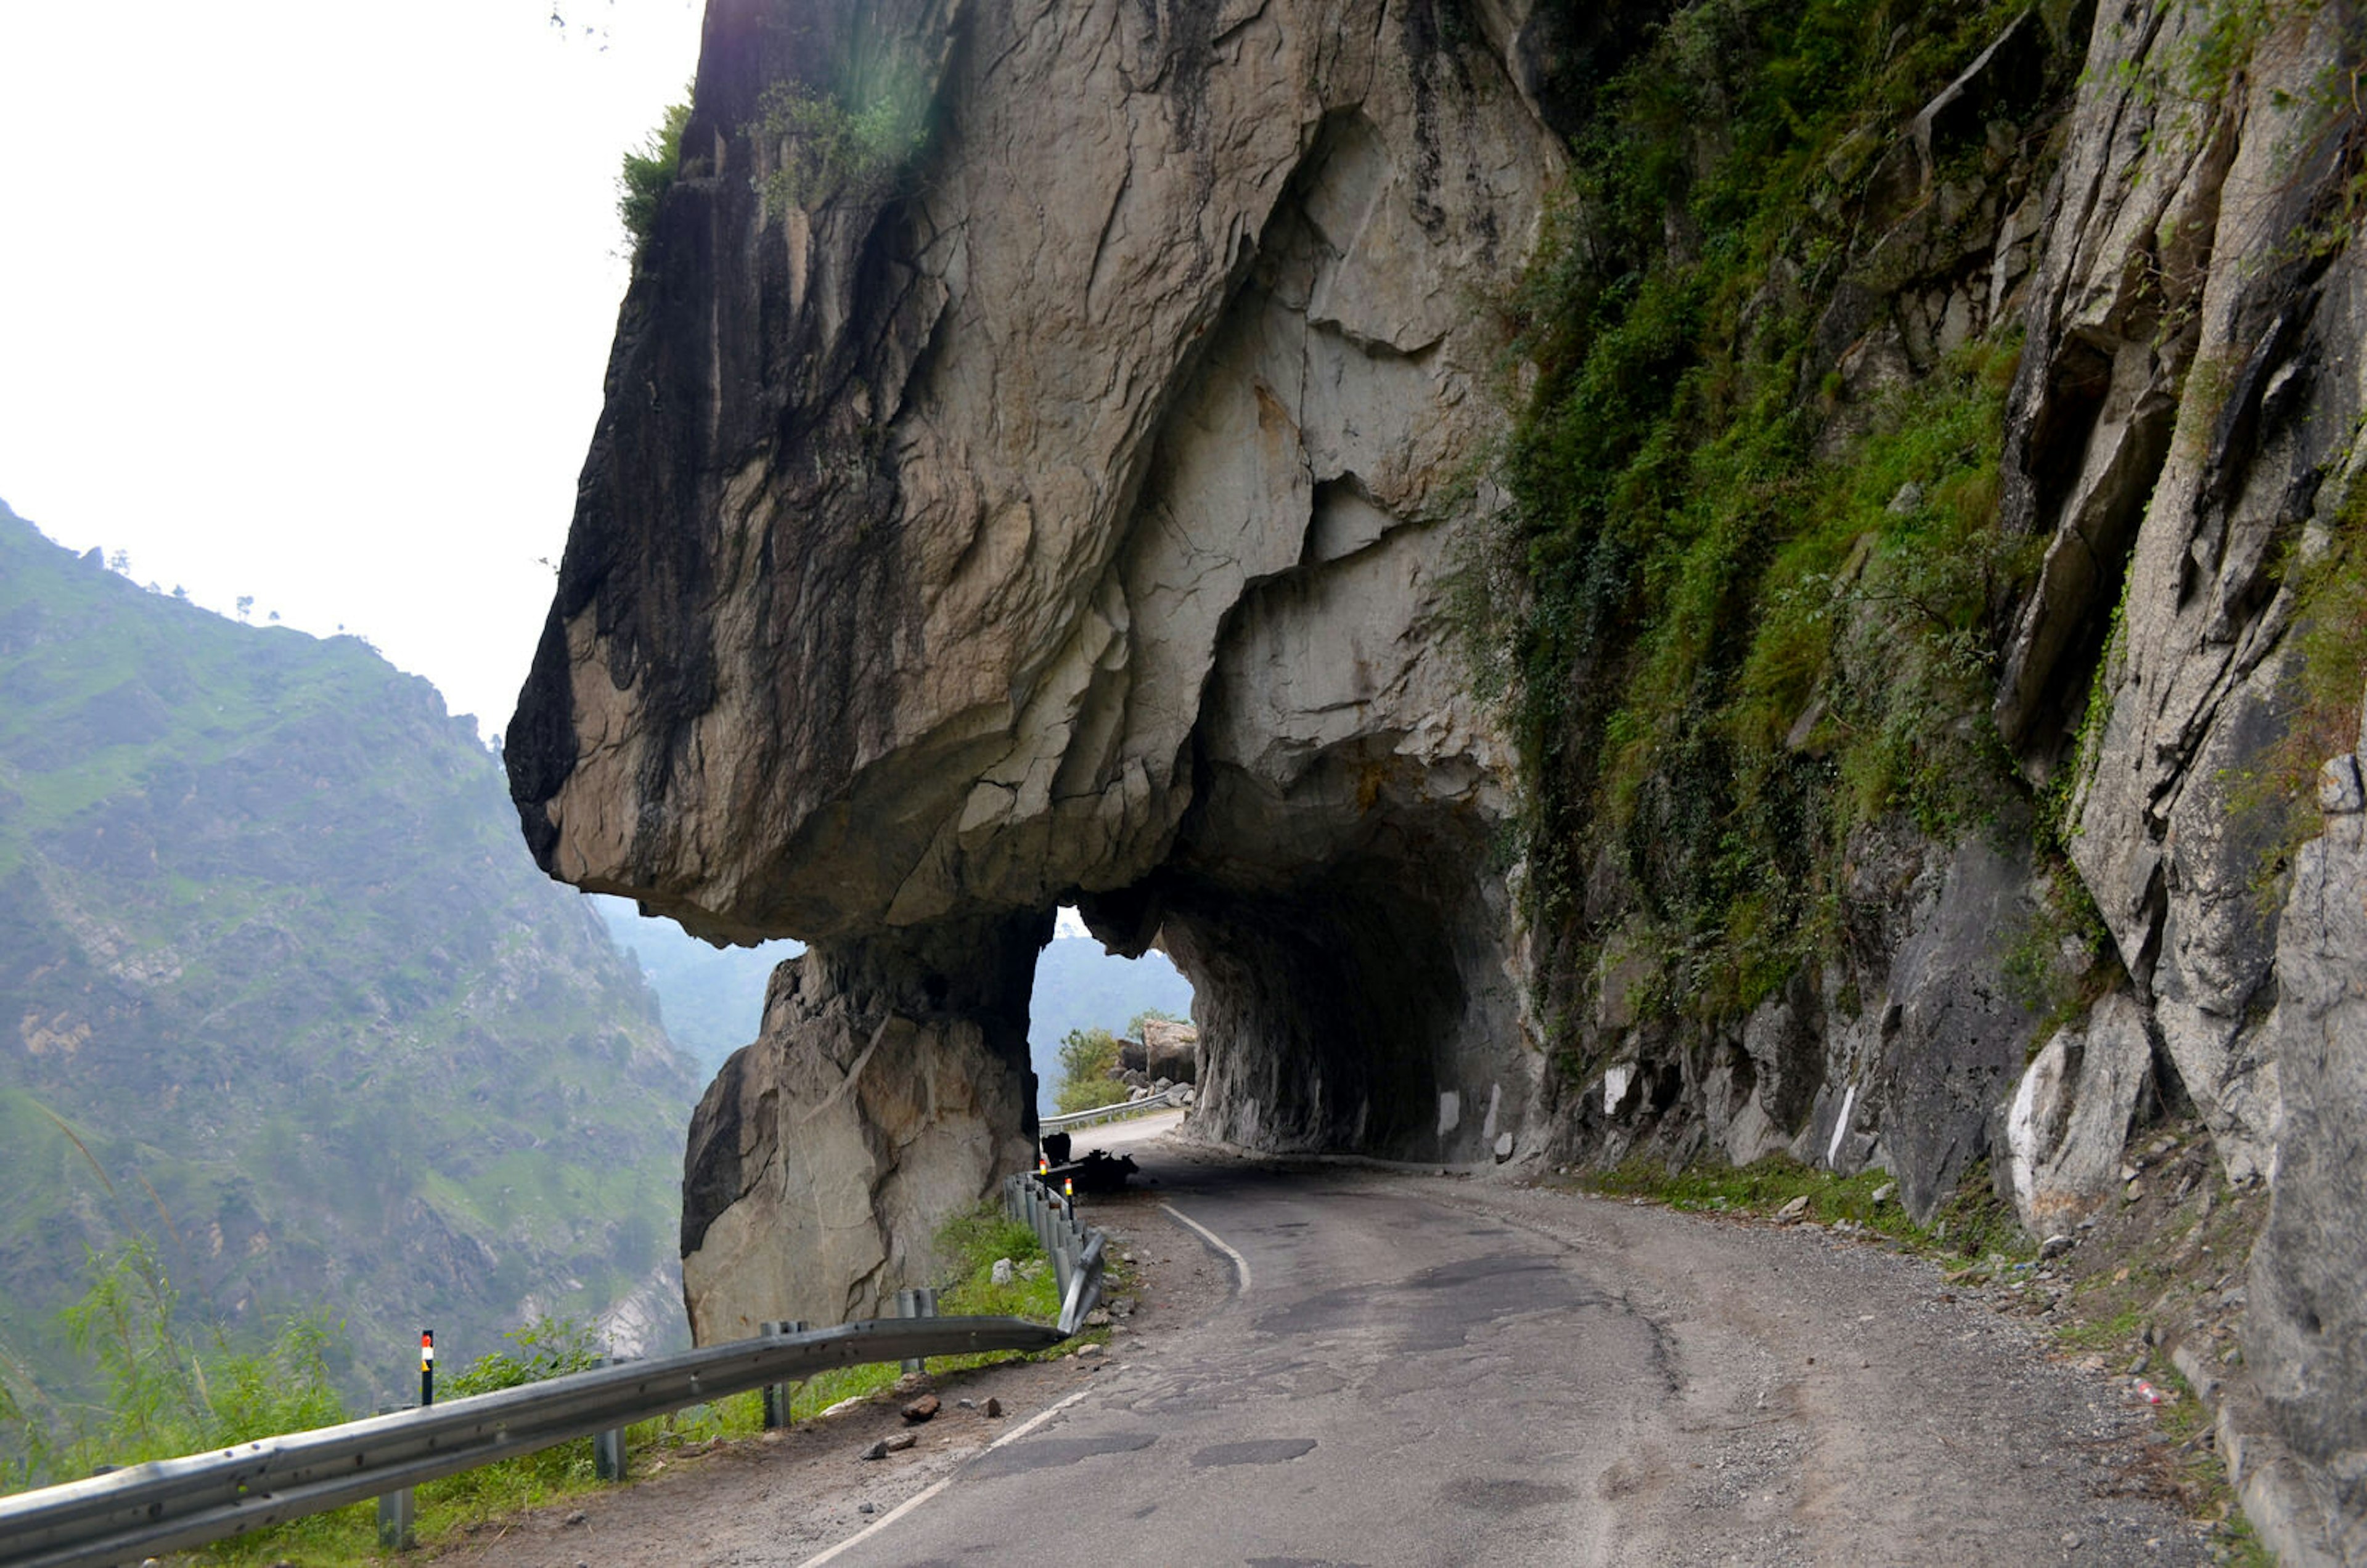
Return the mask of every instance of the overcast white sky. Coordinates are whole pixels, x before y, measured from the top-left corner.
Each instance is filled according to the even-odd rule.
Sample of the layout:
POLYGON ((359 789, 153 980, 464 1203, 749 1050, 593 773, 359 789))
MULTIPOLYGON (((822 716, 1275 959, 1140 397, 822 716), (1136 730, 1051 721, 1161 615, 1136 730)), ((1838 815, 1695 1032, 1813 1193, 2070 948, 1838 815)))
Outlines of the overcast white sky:
POLYGON ((129 551, 132 575, 228 613, 242 593, 302 629, 366 635, 398 666, 429 677, 489 735, 505 727, 548 604, 570 513, 625 276, 613 185, 623 150, 640 143, 693 73, 702 6, 692 0, 561 0, 572 28, 553 28, 549 0, 0 0, 0 496, 62 545, 129 551))

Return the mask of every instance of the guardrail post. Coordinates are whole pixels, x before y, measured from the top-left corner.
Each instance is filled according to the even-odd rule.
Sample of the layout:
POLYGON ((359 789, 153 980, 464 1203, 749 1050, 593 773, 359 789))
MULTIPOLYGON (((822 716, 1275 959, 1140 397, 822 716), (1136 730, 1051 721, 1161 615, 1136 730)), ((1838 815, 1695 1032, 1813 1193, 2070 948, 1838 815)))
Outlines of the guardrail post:
POLYGON ((1073 1278, 1062 1293, 1062 1306, 1057 1326, 1065 1334, 1075 1334, 1083 1325, 1084 1318, 1098 1305, 1103 1289, 1106 1235, 1096 1235, 1081 1246, 1073 1278))
MULTIPOLYGON (((414 1546, 415 1498, 413 1489, 407 1487, 382 1495, 377 1498, 377 1535, 380 1549, 397 1551, 409 1551, 414 1546)), ((379 1405, 377 1415, 393 1414, 400 1407, 391 1404, 379 1405)))
MULTIPOLYGON (((625 1428, 620 1427, 596 1432, 593 1438, 595 1478, 605 1482, 619 1483, 627 1478, 627 1448, 625 1428)), ((640 1359, 637 1357, 602 1357, 599 1365, 619 1365, 640 1359)))
MULTIPOLYGON (((900 1318, 933 1318, 937 1316, 935 1289, 923 1287, 901 1289, 897 1293, 897 1315, 900 1318)), ((924 1361, 923 1358, 907 1358, 901 1363, 901 1371, 908 1373, 925 1371, 924 1361)))
POLYGON ((620 1428, 612 1428, 595 1434, 594 1451, 595 1476, 601 1481, 614 1483, 625 1481, 627 1471, 625 1432, 620 1428))
MULTIPOLYGON (((793 1425, 792 1398, 793 1384, 783 1382, 764 1385, 762 1390, 763 1427, 766 1429, 786 1429, 793 1425)), ((760 1335, 767 1337, 803 1333, 807 1327, 803 1320, 773 1320, 761 1325, 760 1335)))
POLYGON ((1045 1247, 1054 1266, 1057 1290, 1063 1299, 1067 1297, 1072 1275, 1074 1250, 1067 1242, 1066 1226, 1054 1215, 1044 1237, 1045 1247))

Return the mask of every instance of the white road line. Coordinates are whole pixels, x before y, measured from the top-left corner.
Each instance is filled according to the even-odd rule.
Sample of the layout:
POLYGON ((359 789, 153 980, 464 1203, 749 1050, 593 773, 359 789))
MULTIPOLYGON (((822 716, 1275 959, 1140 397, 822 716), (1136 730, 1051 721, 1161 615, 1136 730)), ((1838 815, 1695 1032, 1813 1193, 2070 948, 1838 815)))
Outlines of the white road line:
POLYGON ((1197 1234, 1230 1259, 1239 1272, 1239 1293, 1247 1294, 1251 1287, 1251 1271, 1249 1262, 1241 1254, 1204 1225, 1180 1212, 1171 1204, 1162 1201, 1160 1206, 1168 1213, 1197 1234))
POLYGON ((818 1568, 927 1502, 950 1485, 974 1460, 1027 1434, 1070 1405, 1093 1393, 1091 1387, 1076 1392, 1005 1433, 976 1453, 968 1457, 953 1471, 875 1521, 867 1528, 799 1563, 798 1568, 818 1568))

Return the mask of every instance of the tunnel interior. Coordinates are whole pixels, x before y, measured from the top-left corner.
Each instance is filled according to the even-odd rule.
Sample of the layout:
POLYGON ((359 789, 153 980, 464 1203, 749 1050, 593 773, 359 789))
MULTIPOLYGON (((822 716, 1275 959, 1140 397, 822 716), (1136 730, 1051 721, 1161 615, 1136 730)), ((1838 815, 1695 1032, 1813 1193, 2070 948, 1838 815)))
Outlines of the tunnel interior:
POLYGON ((1395 800, 1367 767, 1332 811, 1310 811, 1308 799, 1244 809, 1259 793, 1240 781, 1210 780, 1175 856, 1155 874, 1124 891, 1079 898, 1087 924, 1116 952, 1160 946, 1191 982, 1201 1051, 1194 1135, 1266 1152, 1347 1152, 1423 1160, 1488 1158, 1526 1110, 1529 1082, 1518 1052, 1517 994, 1495 940, 1505 921, 1490 906, 1489 822, 1475 811, 1395 800), (1321 853, 1293 856, 1283 838, 1308 851, 1311 818, 1321 853))

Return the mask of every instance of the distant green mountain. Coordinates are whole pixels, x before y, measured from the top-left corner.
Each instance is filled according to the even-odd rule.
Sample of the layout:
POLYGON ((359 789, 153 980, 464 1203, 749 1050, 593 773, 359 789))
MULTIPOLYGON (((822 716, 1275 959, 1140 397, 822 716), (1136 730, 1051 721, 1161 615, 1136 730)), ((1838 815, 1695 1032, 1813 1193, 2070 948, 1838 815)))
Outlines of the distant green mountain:
POLYGON ((350 1325, 357 1386, 404 1380, 421 1326, 436 1326, 447 1360, 465 1360, 536 1311, 594 1316, 638 1292, 629 1314, 675 1334, 680 1304, 669 1296, 683 1134, 699 1078, 663 1030, 654 1001, 583 899, 542 877, 522 847, 498 762, 426 682, 395 671, 361 640, 244 626, 140 587, 51 543, 0 504, 0 1353, 52 1378, 62 1365, 54 1313, 80 1292, 85 1255, 138 1229, 153 1235, 189 1312, 240 1337, 271 1314, 320 1305, 350 1325))
POLYGON ((756 947, 717 947, 687 934, 671 919, 641 916, 630 899, 591 896, 617 944, 637 960, 651 988, 658 995, 668 1034, 711 1075, 735 1051, 755 1039, 761 1025, 764 997, 772 972, 782 960, 803 951, 801 943, 788 941, 767 942, 756 947))
POLYGON ((1153 1009, 1179 1018, 1188 1017, 1193 997, 1191 986, 1162 953, 1152 951, 1133 961, 1113 955, 1090 937, 1062 937, 1048 943, 1039 957, 1031 1003, 1029 1035, 1031 1064, 1037 1076, 1038 1114, 1050 1114, 1060 1073, 1059 1051, 1070 1030, 1101 1028, 1121 1034, 1134 1016, 1153 1009))

